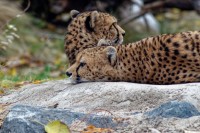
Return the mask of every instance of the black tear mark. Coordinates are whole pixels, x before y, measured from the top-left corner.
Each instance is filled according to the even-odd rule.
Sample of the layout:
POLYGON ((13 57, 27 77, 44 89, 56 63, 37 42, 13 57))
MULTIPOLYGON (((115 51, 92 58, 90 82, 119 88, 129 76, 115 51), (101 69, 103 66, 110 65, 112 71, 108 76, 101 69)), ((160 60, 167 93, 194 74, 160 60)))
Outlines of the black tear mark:
POLYGON ((91 26, 90 24, 91 18, 89 15, 86 19, 85 24, 86 29, 90 32, 94 32, 94 30, 91 26))
POLYGON ((78 71, 81 66, 80 64, 76 69, 77 78, 78 77, 80 77, 80 74, 79 76, 78 71))
POLYGON ((111 64, 111 59, 112 55, 108 55, 108 59, 110 64, 111 64))

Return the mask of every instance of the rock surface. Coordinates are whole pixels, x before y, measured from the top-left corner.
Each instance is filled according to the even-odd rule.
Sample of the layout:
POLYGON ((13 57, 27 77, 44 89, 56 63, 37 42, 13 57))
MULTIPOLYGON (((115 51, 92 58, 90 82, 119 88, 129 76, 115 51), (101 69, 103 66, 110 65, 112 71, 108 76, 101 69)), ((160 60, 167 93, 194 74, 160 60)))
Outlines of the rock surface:
POLYGON ((84 120, 84 124, 89 125, 93 125, 96 127, 107 128, 111 127, 114 128, 118 126, 123 126, 123 124, 114 122, 111 118, 112 117, 100 116, 92 114, 87 116, 87 115, 82 113, 72 112, 69 110, 50 109, 38 107, 25 106, 21 105, 17 105, 12 108, 3 125, 1 133, 41 133, 45 132, 44 127, 42 124, 46 125, 49 121, 55 120, 59 120, 67 124, 68 125, 74 124, 75 121, 79 121, 84 120))
POLYGON ((60 80, 56 81, 52 81, 41 84, 28 85, 15 92, 0 98, 0 104, 8 104, 12 107, 3 124, 1 131, 3 133, 10 131, 12 133, 17 133, 14 127, 19 130, 19 125, 27 125, 20 127, 20 133, 24 133, 25 129, 32 133, 40 133, 43 129, 41 125, 37 125, 34 121, 29 121, 33 119, 46 124, 50 120, 59 119, 69 125, 74 132, 83 130, 86 126, 91 124, 103 128, 112 128, 116 132, 134 132, 138 133, 149 132, 155 133, 164 132, 177 132, 200 131, 200 83, 196 83, 173 85, 149 85, 132 83, 118 82, 105 82, 85 83, 74 85, 70 84, 68 80, 60 80), (82 120, 82 118, 87 116, 90 121, 86 120, 82 120), (82 123, 75 126, 73 126, 75 122, 82 123), (102 120, 106 120, 106 124, 101 123, 102 120), (31 125, 34 125, 38 127, 34 129, 31 125), (94 115, 96 118, 92 119, 94 115), (59 117, 61 116, 67 116, 65 117, 59 117), (11 126, 13 131, 11 131, 11 126))

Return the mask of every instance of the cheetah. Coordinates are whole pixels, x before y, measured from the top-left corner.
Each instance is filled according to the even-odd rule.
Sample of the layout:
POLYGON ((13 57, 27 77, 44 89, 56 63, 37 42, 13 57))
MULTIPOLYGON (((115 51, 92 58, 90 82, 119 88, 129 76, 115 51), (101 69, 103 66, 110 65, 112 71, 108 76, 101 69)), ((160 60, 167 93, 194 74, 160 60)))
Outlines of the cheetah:
POLYGON ((98 46, 103 42, 108 45, 115 45, 122 44, 123 40, 123 36, 125 35, 125 31, 117 24, 117 19, 113 16, 109 15, 111 14, 95 11, 91 11, 80 13, 75 10, 70 11, 71 21, 69 24, 67 28, 67 32, 65 38, 65 52, 68 58, 69 62, 70 65, 74 63, 75 63, 76 55, 83 50, 89 48, 93 47, 98 46))
POLYGON ((83 51, 77 55, 76 62, 67 70, 66 74, 71 77, 74 83, 77 83, 91 81, 122 81, 139 83, 152 84, 174 84, 194 82, 200 82, 200 31, 189 31, 175 34, 166 34, 153 37, 146 38, 141 40, 134 43, 130 43, 125 45, 111 46, 100 46, 92 48, 87 49, 83 51))

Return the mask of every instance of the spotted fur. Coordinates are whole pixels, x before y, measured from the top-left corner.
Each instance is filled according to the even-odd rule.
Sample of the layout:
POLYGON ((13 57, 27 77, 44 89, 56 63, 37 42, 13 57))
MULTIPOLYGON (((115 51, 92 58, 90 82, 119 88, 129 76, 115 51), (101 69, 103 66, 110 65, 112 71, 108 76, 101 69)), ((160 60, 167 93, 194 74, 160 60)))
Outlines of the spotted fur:
POLYGON ((111 45, 117 44, 121 44, 123 41, 123 37, 125 33, 125 32, 117 23, 117 19, 109 14, 95 11, 90 11, 82 13, 80 13, 76 10, 72 10, 70 14, 72 19, 70 23, 67 28, 67 33, 65 39, 65 52, 68 58, 70 65, 74 63, 75 63, 76 55, 81 51, 88 48, 94 47, 103 43, 98 43, 101 39, 101 42, 105 42, 108 44, 113 44, 111 45))
POLYGON ((131 43, 126 45, 112 46, 103 46, 92 48, 85 50, 78 55, 76 61, 67 71, 68 75, 72 78, 74 82, 95 81, 123 81, 140 83, 157 84, 172 84, 194 82, 200 82, 200 31, 192 31, 190 32, 184 32, 176 34, 168 34, 152 37, 147 38, 142 40, 135 43, 131 43))

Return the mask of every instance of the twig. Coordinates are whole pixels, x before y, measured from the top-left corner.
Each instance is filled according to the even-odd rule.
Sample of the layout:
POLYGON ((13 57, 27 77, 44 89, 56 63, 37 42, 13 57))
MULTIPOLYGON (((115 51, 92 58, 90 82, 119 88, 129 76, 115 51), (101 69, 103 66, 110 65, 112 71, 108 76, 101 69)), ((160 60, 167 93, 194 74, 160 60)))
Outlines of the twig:
POLYGON ((28 0, 28 4, 27 7, 23 10, 23 14, 24 13, 30 8, 31 2, 32 1, 28 0))
POLYGON ((159 1, 146 5, 143 7, 142 6, 142 11, 136 15, 131 15, 133 16, 128 17, 125 19, 121 21, 120 20, 120 25, 124 25, 140 17, 145 15, 147 13, 155 9, 157 9, 161 8, 167 3, 171 1, 174 1, 172 0, 166 0, 164 1, 159 1))

